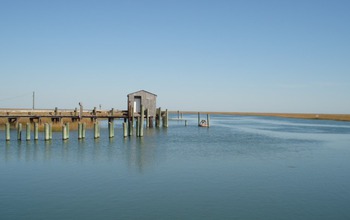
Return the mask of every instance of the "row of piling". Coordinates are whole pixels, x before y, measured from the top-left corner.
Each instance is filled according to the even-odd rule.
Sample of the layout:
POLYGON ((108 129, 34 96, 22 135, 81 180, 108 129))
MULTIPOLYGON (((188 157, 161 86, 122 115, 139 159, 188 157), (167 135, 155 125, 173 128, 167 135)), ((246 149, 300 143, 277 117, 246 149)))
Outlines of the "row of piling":
MULTIPOLYGON (((148 110, 142 106, 140 116, 136 117, 128 118, 124 118, 123 129, 123 137, 134 136, 134 120, 136 123, 136 129, 135 133, 136 137, 143 137, 144 131, 144 127, 148 128, 153 126, 153 118, 149 117, 148 110), (146 127, 144 122, 146 118, 146 127), (144 116, 146 112, 146 117, 144 116)), ((161 108, 158 107, 156 117, 156 127, 160 127, 161 123, 161 119, 163 119, 163 127, 168 127, 168 109, 162 115, 161 108)), ((44 140, 47 141, 52 140, 52 123, 44 123, 44 140)), ((78 139, 84 139, 86 136, 86 123, 78 122, 78 139)), ((68 122, 62 125, 62 139, 66 140, 70 138, 70 125, 68 122)), ((108 134, 109 138, 113 138, 115 136, 114 127, 114 119, 110 118, 108 121, 108 134)), ((96 139, 100 138, 100 125, 99 121, 95 121, 93 125, 94 137, 96 139)), ((10 123, 5 123, 5 137, 6 141, 10 141, 10 123)), ((31 140, 31 123, 27 123, 25 131, 26 131, 26 140, 29 141, 31 140)), ((34 125, 34 140, 39 140, 39 123, 35 122, 34 125)), ((21 123, 18 123, 17 128, 17 140, 22 140, 22 131, 23 127, 21 123)))
MULTIPOLYGON (((143 137, 144 131, 144 127, 149 128, 153 123, 152 118, 149 117, 147 111, 141 106, 141 113, 139 117, 134 117, 125 119, 123 125, 123 137, 134 136, 134 120, 136 123, 136 129, 135 133, 136 137, 143 137), (144 123, 145 119, 146 120, 146 127, 144 123), (144 113, 146 112, 146 119, 144 113)), ((161 120, 163 123, 163 127, 168 127, 168 109, 162 113, 161 108, 158 108, 156 115, 156 127, 161 127, 161 120)), ((47 141, 52 139, 52 123, 44 123, 44 140, 47 141)), ((86 136, 86 123, 78 122, 78 139, 84 139, 86 136)), ((62 125, 62 139, 66 140, 70 138, 70 123, 66 123, 62 125)), ((108 122, 108 133, 109 138, 113 138, 115 136, 114 129, 114 120, 112 117, 108 122)), ((100 138, 100 128, 99 121, 95 121, 93 126, 94 134, 94 139, 100 138)), ((26 140, 29 141, 31 140, 31 123, 27 123, 25 131, 26 131, 26 140)), ((5 123, 5 135, 6 141, 10 141, 10 123, 5 123)), ((36 121, 34 124, 34 140, 39 140, 39 125, 36 121)), ((22 140, 22 125, 20 122, 17 127, 17 140, 22 140)), ((207 116, 207 127, 211 126, 210 125, 210 118, 208 113, 207 116)), ((199 112, 198 114, 198 124, 200 124, 201 117, 199 112)), ((185 122, 185 126, 187 126, 187 119, 185 122)))
MULTIPOLYGON (((51 140, 52 138, 52 123, 45 123, 44 126, 44 134, 45 140, 51 140)), ((10 123, 6 123, 5 126, 5 137, 6 141, 10 141, 11 137, 10 132, 10 123)), ((26 140, 29 141, 31 140, 31 123, 27 123, 26 126, 26 140)), ((39 125, 38 123, 34 123, 34 140, 38 140, 39 138, 39 125)), ((19 123, 17 127, 17 140, 22 140, 22 129, 23 127, 21 123, 19 123)), ((65 126, 64 133, 67 134, 67 131, 65 126)), ((69 124, 68 126, 68 131, 69 129, 69 124)))
MULTIPOLYGON (((52 123, 44 123, 44 140, 47 141, 52 140, 52 123)), ((84 139, 86 136, 86 123, 82 123, 78 122, 78 139, 84 139)), ((65 123, 62 127, 62 140, 66 140, 70 138, 70 128, 69 123, 65 123)), ((100 124, 98 121, 93 124, 94 138, 96 139, 100 138, 100 124)), ((141 126, 143 126, 141 122, 139 117, 137 121, 136 134, 136 136, 139 137, 143 136, 143 130, 141 126)), ((5 141, 11 141, 10 123, 5 123, 5 141)), ((108 126, 108 133, 109 138, 113 138, 115 136, 114 129, 114 123, 109 121, 108 126)), ((27 123, 25 130, 26 136, 25 140, 30 141, 32 137, 31 136, 31 123, 27 123)), ((21 141, 22 139, 23 128, 22 123, 18 123, 17 130, 17 140, 21 141)), ((123 136, 126 137, 133 135, 130 131, 134 129, 131 129, 128 133, 128 124, 123 122, 123 136)), ((39 134, 38 123, 34 123, 34 140, 39 140, 39 134)))

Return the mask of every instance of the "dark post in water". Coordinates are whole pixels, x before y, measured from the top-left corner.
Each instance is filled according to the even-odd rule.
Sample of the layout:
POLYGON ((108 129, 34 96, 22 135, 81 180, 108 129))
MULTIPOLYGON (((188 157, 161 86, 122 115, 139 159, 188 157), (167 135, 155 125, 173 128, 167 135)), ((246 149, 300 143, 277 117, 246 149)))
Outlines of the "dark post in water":
POLYGON ((17 129, 17 139, 20 140, 21 140, 22 132, 22 125, 23 124, 19 123, 17 129))
POLYGON ((143 133, 144 121, 144 115, 145 109, 143 105, 141 107, 141 115, 140 122, 139 127, 140 125, 139 136, 142 137, 143 137, 143 133))
POLYGON ((149 109, 146 109, 146 128, 149 128, 150 127, 149 122, 150 117, 149 116, 149 109))
POLYGON ((207 125, 208 129, 210 125, 210 116, 211 115, 207 114, 207 125))

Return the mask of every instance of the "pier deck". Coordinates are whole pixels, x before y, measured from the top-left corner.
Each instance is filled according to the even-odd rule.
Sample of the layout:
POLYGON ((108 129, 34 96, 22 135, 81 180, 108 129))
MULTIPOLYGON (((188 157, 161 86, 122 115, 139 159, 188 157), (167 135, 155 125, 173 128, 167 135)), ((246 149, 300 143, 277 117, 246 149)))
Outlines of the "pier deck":
POLYGON ((30 121, 39 120, 45 118, 50 119, 54 122, 58 122, 64 119, 71 119, 71 121, 78 121, 84 119, 90 119, 94 121, 98 119, 111 119, 128 118, 128 110, 95 110, 97 109, 80 111, 76 109, 40 109, 36 110, 28 109, 0 109, 0 118, 3 121, 7 121, 11 123, 18 121, 20 119, 29 119, 30 121))

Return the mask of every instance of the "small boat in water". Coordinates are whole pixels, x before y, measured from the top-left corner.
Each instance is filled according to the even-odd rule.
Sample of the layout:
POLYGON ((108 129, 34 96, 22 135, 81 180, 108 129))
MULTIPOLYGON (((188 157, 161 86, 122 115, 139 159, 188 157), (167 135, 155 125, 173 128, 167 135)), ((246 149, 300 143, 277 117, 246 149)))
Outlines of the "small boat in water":
POLYGON ((198 126, 201 127, 208 127, 208 125, 206 121, 207 120, 204 120, 200 121, 200 122, 198 126))

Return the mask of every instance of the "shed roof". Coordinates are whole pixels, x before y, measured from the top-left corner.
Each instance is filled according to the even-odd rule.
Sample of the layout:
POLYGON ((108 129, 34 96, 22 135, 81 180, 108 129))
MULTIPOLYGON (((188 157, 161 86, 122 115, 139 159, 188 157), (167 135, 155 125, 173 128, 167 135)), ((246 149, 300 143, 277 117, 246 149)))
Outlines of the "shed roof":
POLYGON ((128 94, 128 96, 132 95, 136 93, 141 93, 142 92, 150 94, 154 96, 158 96, 156 94, 149 92, 145 90, 139 90, 139 91, 128 94))

